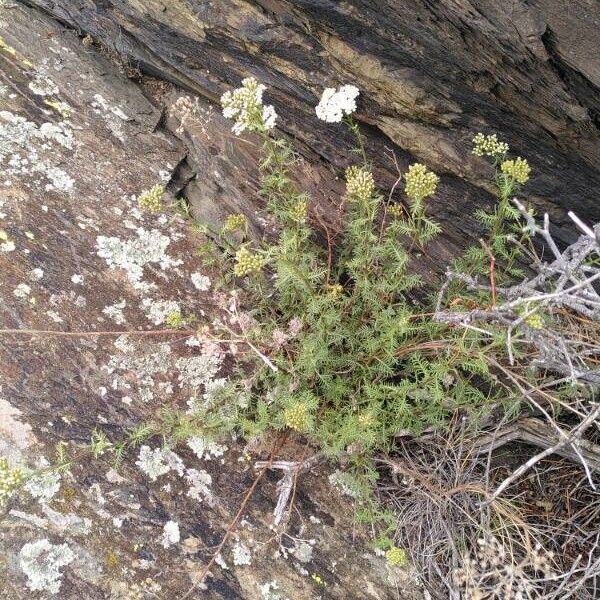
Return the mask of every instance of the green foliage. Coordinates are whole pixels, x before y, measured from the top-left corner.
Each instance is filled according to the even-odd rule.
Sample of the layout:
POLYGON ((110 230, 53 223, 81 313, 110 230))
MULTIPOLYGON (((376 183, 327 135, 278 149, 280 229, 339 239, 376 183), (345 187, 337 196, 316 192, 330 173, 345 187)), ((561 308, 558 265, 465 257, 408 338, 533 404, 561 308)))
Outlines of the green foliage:
MULTIPOLYGON (((360 500, 359 519, 384 518, 369 493, 376 476, 373 460, 375 453, 390 450, 398 433, 420 434, 428 426, 443 426, 458 409, 471 413, 475 419, 498 399, 486 356, 503 354, 504 337, 500 332, 484 335, 439 324, 412 299, 421 292, 421 278, 411 265, 411 249, 415 243, 423 247, 440 232, 440 226, 426 215, 426 199, 436 192, 438 177, 421 164, 412 165, 405 176, 408 210, 387 210, 387 200, 376 190, 357 125, 348 118, 347 122, 358 140, 357 152, 364 160, 346 171, 345 227, 335 249, 322 247, 308 217, 309 197, 298 190, 291 176, 296 158, 288 142, 256 128, 263 141, 261 195, 265 198, 267 215, 277 231, 276 239, 251 240, 231 215, 215 238, 222 251, 221 264, 228 265, 245 291, 243 302, 259 326, 242 333, 256 350, 249 404, 223 423, 228 428, 235 427, 247 436, 259 436, 271 430, 287 429, 302 434, 330 459, 343 459, 360 500), (279 333, 280 343, 273 343, 279 333)), ((479 218, 490 232, 490 245, 511 271, 514 257, 506 242, 518 219, 508 200, 519 184, 500 169, 505 154, 496 156, 499 203, 493 213, 480 212, 479 218)), ((484 272, 488 256, 484 248, 471 248, 463 259, 474 272, 484 272)))
POLYGON ((522 269, 516 264, 522 253, 522 248, 530 243, 530 234, 523 229, 519 211, 511 204, 511 200, 529 179, 530 168, 526 160, 519 157, 513 160, 507 160, 509 145, 498 141, 495 135, 487 136, 478 133, 473 140, 474 146, 473 153, 477 156, 488 156, 494 168, 494 180, 498 201, 491 211, 481 209, 475 210, 475 216, 482 226, 487 235, 486 245, 469 247, 463 255, 455 261, 455 271, 476 275, 489 275, 491 254, 494 258, 496 283, 504 285, 522 278, 524 274, 522 269))

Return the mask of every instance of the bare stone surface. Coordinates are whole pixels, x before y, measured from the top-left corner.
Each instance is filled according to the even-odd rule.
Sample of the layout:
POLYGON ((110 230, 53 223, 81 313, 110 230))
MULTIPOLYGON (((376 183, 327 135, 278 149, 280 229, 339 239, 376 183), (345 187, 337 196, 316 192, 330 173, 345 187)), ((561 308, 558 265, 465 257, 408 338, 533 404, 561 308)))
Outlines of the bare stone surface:
MULTIPOLYGON (((353 527, 350 500, 331 487, 325 464, 298 481, 294 512, 285 534, 268 527, 277 496, 275 474, 265 476, 203 589, 196 584, 254 478, 253 459, 266 457, 266 448, 251 455, 233 439, 211 457, 199 457, 184 443, 172 453, 160 453, 160 439, 144 442, 149 447, 128 451, 118 472, 106 454, 93 459, 85 449, 94 428, 102 429, 113 440, 166 407, 182 407, 227 376, 232 359, 186 343, 190 337, 171 330, 151 336, 134 335, 146 330, 163 330, 165 315, 176 307, 208 324, 220 312, 223 301, 209 290, 198 290, 191 275, 202 271, 195 253, 198 240, 175 210, 158 217, 139 212, 135 196, 161 182, 176 190, 185 181, 187 148, 166 128, 164 114, 150 98, 150 91, 172 102, 174 93, 152 81, 140 88, 95 49, 42 13, 13 2, 0 2, 0 259, 1 263, 0 404, 0 453, 16 465, 42 468, 54 460, 57 443, 66 442, 71 468, 58 476, 47 470, 14 496, 0 516, 0 599, 60 597, 66 600, 164 598, 290 599, 420 598, 411 573, 390 567, 367 546, 366 533, 353 527), (34 330, 24 335, 6 330, 34 330)), ((188 160, 206 171, 205 186, 195 183, 207 209, 224 188, 231 203, 244 184, 235 169, 247 169, 249 154, 235 153, 229 141, 218 137, 219 121, 213 121, 207 137, 190 128, 183 136, 193 149, 188 160)), ((190 26, 198 40, 204 35, 202 24, 168 14, 165 22, 190 26)), ((279 450, 278 458, 296 457, 301 450, 290 441, 279 450)))

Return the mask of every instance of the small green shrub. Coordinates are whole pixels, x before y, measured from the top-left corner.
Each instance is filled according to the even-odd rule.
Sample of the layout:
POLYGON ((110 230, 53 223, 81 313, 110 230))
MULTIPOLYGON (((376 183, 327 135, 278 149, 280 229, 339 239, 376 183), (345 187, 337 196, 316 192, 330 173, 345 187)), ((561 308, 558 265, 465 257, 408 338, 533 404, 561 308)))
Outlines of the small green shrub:
MULTIPOLYGON (((215 239, 224 266, 244 291, 241 301, 252 323, 238 332, 253 350, 252 383, 247 408, 222 424, 240 429, 247 436, 259 436, 272 429, 299 432, 328 457, 340 459, 354 471, 364 491, 376 474, 372 461, 373 454, 391 449, 396 435, 407 431, 418 435, 428 426, 442 426, 458 408, 478 416, 499 398, 485 356, 504 354, 504 334, 482 335, 475 330, 455 329, 433 321, 430 310, 417 304, 413 298, 423 291, 421 278, 411 264, 411 250, 416 244, 423 247, 442 230, 427 214, 427 198, 436 193, 439 178, 422 164, 411 165, 404 177, 407 205, 401 209, 377 191, 358 125, 351 119, 358 90, 352 86, 326 92, 316 113, 329 122, 344 121, 357 138, 356 153, 363 161, 346 169, 345 226, 334 248, 320 245, 310 219, 310 198, 298 189, 291 176, 297 159, 287 140, 275 137, 271 132, 276 116, 272 107, 262 105, 263 86, 248 78, 239 89, 222 97, 225 116, 235 119, 234 132, 251 131, 262 139, 261 190, 267 214, 278 234, 256 241, 238 233, 246 224, 236 215, 230 215, 215 239)), ((494 212, 478 215, 491 234, 489 243, 507 269, 514 271, 515 251, 507 249, 507 237, 519 218, 508 201, 530 174, 524 159, 507 160, 507 147, 492 136, 476 136, 474 153, 494 158, 499 202, 494 212)), ((473 251, 461 260, 474 272, 485 271, 486 254, 473 251)), ((224 340, 231 335, 230 328, 222 331, 224 340)), ((196 416, 210 420, 209 408, 207 414, 196 416)))

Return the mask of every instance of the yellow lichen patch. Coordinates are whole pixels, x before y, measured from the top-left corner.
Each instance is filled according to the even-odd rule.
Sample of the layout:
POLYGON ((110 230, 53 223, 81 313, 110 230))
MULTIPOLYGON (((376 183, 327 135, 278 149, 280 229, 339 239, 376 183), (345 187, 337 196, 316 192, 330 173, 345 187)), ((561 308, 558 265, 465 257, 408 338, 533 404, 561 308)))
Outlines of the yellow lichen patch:
POLYGON ((111 550, 107 552, 105 557, 105 561, 107 568, 111 570, 116 568, 119 564, 119 558, 115 552, 111 550))
POLYGON ((15 49, 8 45, 6 43, 2 37, 0 37, 0 50, 1 50, 10 55, 16 57, 17 53, 15 49))
POLYGON ((71 116, 71 110, 69 106, 63 102, 44 99, 44 103, 50 108, 54 110, 62 116, 62 117, 67 118, 71 116))

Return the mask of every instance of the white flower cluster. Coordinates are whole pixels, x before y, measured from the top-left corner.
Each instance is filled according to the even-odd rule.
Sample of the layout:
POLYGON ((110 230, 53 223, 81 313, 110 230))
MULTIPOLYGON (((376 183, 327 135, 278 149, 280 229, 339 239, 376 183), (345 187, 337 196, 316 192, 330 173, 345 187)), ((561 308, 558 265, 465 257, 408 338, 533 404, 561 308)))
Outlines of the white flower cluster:
POLYGON ((19 554, 19 564, 28 579, 27 584, 31 591, 47 591, 51 594, 57 594, 61 584, 61 578, 60 567, 68 565, 75 559, 75 555, 67 544, 55 545, 51 544, 48 539, 41 539, 37 541, 25 544, 19 554))
POLYGON ((272 105, 263 106, 262 97, 265 88, 264 84, 259 84, 253 77, 243 79, 241 88, 225 92, 221 98, 221 102, 224 117, 236 120, 231 131, 236 135, 240 135, 244 130, 263 132, 272 129, 275 125, 277 115, 272 105))
POLYGON ((334 88, 326 88, 323 93, 320 101, 315 110, 318 118, 326 122, 331 123, 340 122, 344 116, 351 115, 356 109, 356 99, 359 94, 359 89, 352 85, 343 85, 337 90, 334 88))

